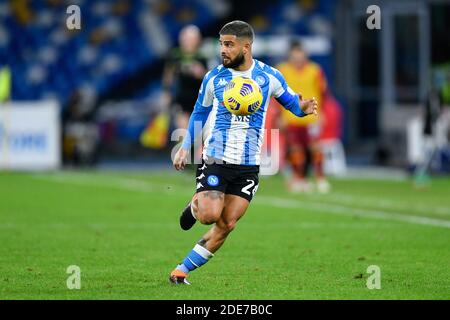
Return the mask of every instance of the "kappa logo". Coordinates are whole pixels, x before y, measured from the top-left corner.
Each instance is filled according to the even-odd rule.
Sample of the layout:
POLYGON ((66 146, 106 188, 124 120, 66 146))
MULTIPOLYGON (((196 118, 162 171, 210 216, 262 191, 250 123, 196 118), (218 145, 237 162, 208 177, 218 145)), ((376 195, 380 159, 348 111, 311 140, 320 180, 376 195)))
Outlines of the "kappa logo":
POLYGON ((229 83, 223 78, 220 78, 218 82, 218 86, 225 86, 229 83))
POLYGON ((196 189, 198 189, 204 186, 202 184, 200 181, 199 183, 197 183, 196 189))
POLYGON ((204 173, 203 173, 196 178, 197 179, 199 180, 205 177, 204 173))

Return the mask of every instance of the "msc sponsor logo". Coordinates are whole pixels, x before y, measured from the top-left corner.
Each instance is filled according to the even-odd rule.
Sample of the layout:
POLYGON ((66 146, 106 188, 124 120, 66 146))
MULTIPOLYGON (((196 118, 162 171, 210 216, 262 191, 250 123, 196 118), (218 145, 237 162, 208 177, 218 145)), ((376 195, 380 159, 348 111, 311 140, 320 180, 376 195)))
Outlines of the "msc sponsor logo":
POLYGON ((232 120, 236 122, 239 122, 250 123, 251 119, 251 115, 245 116, 232 115, 232 120))

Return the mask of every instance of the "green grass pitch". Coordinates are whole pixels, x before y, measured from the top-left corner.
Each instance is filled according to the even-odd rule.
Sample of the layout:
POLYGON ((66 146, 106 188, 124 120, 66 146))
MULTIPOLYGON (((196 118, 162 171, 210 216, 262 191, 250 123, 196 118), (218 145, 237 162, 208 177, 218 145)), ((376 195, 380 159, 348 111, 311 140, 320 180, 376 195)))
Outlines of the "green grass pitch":
POLYGON ((262 177, 256 197, 232 234, 210 262, 190 275, 191 286, 176 286, 168 283, 168 274, 209 228, 198 223, 188 232, 182 231, 178 224, 179 213, 194 191, 193 173, 157 172, 88 171, 82 172, 69 171, 49 173, 0 173, 0 299, 271 299, 450 299, 450 180, 434 179, 429 188, 421 190, 414 189, 409 181, 391 181, 363 179, 348 179, 332 180, 333 190, 329 195, 293 195, 285 192, 282 177, 262 177), (66 271, 71 264, 81 268, 81 290, 69 290, 65 282, 69 276, 66 271), (366 271, 370 265, 380 266, 381 289, 368 289, 366 283, 371 274, 366 271))

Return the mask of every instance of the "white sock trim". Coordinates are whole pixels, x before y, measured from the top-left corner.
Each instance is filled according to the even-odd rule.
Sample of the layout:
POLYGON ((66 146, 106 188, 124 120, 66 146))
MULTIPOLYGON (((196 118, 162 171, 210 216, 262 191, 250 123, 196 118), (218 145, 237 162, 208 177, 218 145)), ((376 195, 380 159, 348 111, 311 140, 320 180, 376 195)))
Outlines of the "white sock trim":
POLYGON ((196 244, 193 250, 197 253, 204 258, 208 260, 214 256, 214 254, 209 251, 205 248, 201 246, 198 244, 196 244))
POLYGON ((194 264, 194 260, 193 262, 188 256, 189 261, 196 267, 199 268, 199 267, 195 262, 194 264))

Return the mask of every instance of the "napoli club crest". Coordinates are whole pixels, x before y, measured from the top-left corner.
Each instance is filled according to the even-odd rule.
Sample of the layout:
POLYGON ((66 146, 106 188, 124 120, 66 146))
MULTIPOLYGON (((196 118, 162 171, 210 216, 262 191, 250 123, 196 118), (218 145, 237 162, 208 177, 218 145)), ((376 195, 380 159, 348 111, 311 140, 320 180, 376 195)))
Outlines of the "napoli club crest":
POLYGON ((208 175, 207 181, 208 185, 213 186, 217 186, 219 183, 219 178, 215 175, 210 175, 209 177, 208 175))
POLYGON ((258 75, 255 79, 255 81, 259 84, 257 85, 262 86, 264 85, 266 81, 264 77, 260 75, 258 75))

